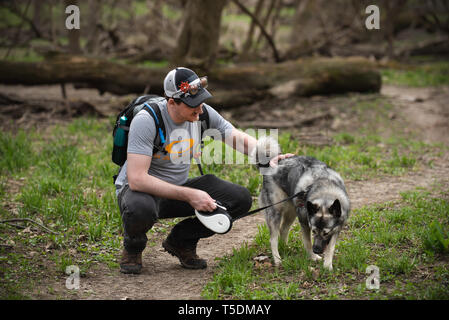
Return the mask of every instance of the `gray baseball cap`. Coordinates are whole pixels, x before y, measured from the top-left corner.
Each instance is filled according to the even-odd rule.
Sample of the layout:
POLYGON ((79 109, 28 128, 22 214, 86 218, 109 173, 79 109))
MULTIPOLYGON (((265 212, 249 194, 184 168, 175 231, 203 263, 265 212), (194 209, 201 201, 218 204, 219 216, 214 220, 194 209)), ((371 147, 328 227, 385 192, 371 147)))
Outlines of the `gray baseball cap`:
POLYGON ((194 108, 198 106, 206 100, 212 97, 212 96, 206 89, 208 83, 207 81, 207 77, 203 77, 199 78, 195 72, 190 69, 183 67, 179 67, 170 71, 164 79, 164 87, 165 95, 170 98, 177 98, 190 107, 194 108))

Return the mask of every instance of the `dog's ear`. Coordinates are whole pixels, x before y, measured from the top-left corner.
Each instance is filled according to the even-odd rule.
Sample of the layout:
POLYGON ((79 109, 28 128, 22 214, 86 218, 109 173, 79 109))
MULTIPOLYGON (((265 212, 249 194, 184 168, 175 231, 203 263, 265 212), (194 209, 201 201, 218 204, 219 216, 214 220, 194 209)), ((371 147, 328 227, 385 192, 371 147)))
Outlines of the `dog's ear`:
POLYGON ((340 201, 337 199, 336 199, 329 209, 329 211, 333 216, 337 217, 337 218, 341 216, 341 208, 340 201))
POLYGON ((318 206, 309 201, 307 201, 307 205, 306 203, 307 209, 309 216, 313 216, 314 215, 318 212, 319 208, 318 206))

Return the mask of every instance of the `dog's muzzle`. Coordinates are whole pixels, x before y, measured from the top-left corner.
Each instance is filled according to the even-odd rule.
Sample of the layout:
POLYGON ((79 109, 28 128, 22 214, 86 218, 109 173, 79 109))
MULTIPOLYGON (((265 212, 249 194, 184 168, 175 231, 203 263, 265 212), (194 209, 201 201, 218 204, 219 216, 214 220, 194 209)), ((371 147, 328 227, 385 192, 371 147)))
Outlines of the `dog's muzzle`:
POLYGON ((313 252, 316 254, 322 254, 324 251, 329 242, 330 239, 325 240, 319 237, 315 237, 314 239, 313 246, 313 252))

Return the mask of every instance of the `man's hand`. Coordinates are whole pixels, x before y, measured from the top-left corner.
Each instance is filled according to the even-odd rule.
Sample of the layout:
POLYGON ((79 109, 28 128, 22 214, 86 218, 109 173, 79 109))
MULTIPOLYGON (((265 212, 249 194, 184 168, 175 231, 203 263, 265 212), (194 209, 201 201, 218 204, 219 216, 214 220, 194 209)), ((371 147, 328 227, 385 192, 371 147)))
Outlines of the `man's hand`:
POLYGON ((211 212, 215 210, 216 208, 216 204, 214 199, 212 199, 208 193, 204 191, 196 189, 190 189, 188 202, 192 207, 198 211, 206 211, 211 212))
POLYGON ((288 158, 296 155, 294 154, 289 153, 285 154, 282 154, 277 156, 270 160, 270 164, 269 162, 270 167, 276 167, 278 164, 279 160, 284 160, 282 159, 288 158))

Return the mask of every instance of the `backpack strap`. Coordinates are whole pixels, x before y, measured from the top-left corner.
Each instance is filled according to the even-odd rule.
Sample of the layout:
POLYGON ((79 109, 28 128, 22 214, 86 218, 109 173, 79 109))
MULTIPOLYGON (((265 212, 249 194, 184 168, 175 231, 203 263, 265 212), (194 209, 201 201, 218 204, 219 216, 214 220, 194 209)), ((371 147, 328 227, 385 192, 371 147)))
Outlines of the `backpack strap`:
POLYGON ((167 152, 163 146, 164 145, 166 141, 165 136, 166 133, 165 126, 160 109, 157 103, 149 103, 145 102, 144 105, 145 106, 144 110, 148 112, 153 118, 155 122, 156 126, 156 135, 153 146, 154 146, 153 153, 154 154, 158 151, 162 151, 165 155, 167 152))
POLYGON ((203 109, 203 113, 199 116, 199 121, 201 121, 201 139, 203 134, 210 126, 210 121, 208 112, 207 107, 203 106, 202 111, 203 109))
MULTIPOLYGON (((201 138, 200 145, 200 149, 201 151, 204 147, 203 135, 206 130, 209 129, 210 125, 210 121, 208 112, 207 107, 203 106, 202 111, 203 109, 203 113, 199 115, 200 127, 200 140, 201 138)), ((197 162, 197 165, 201 175, 204 175, 200 162, 197 162)))

